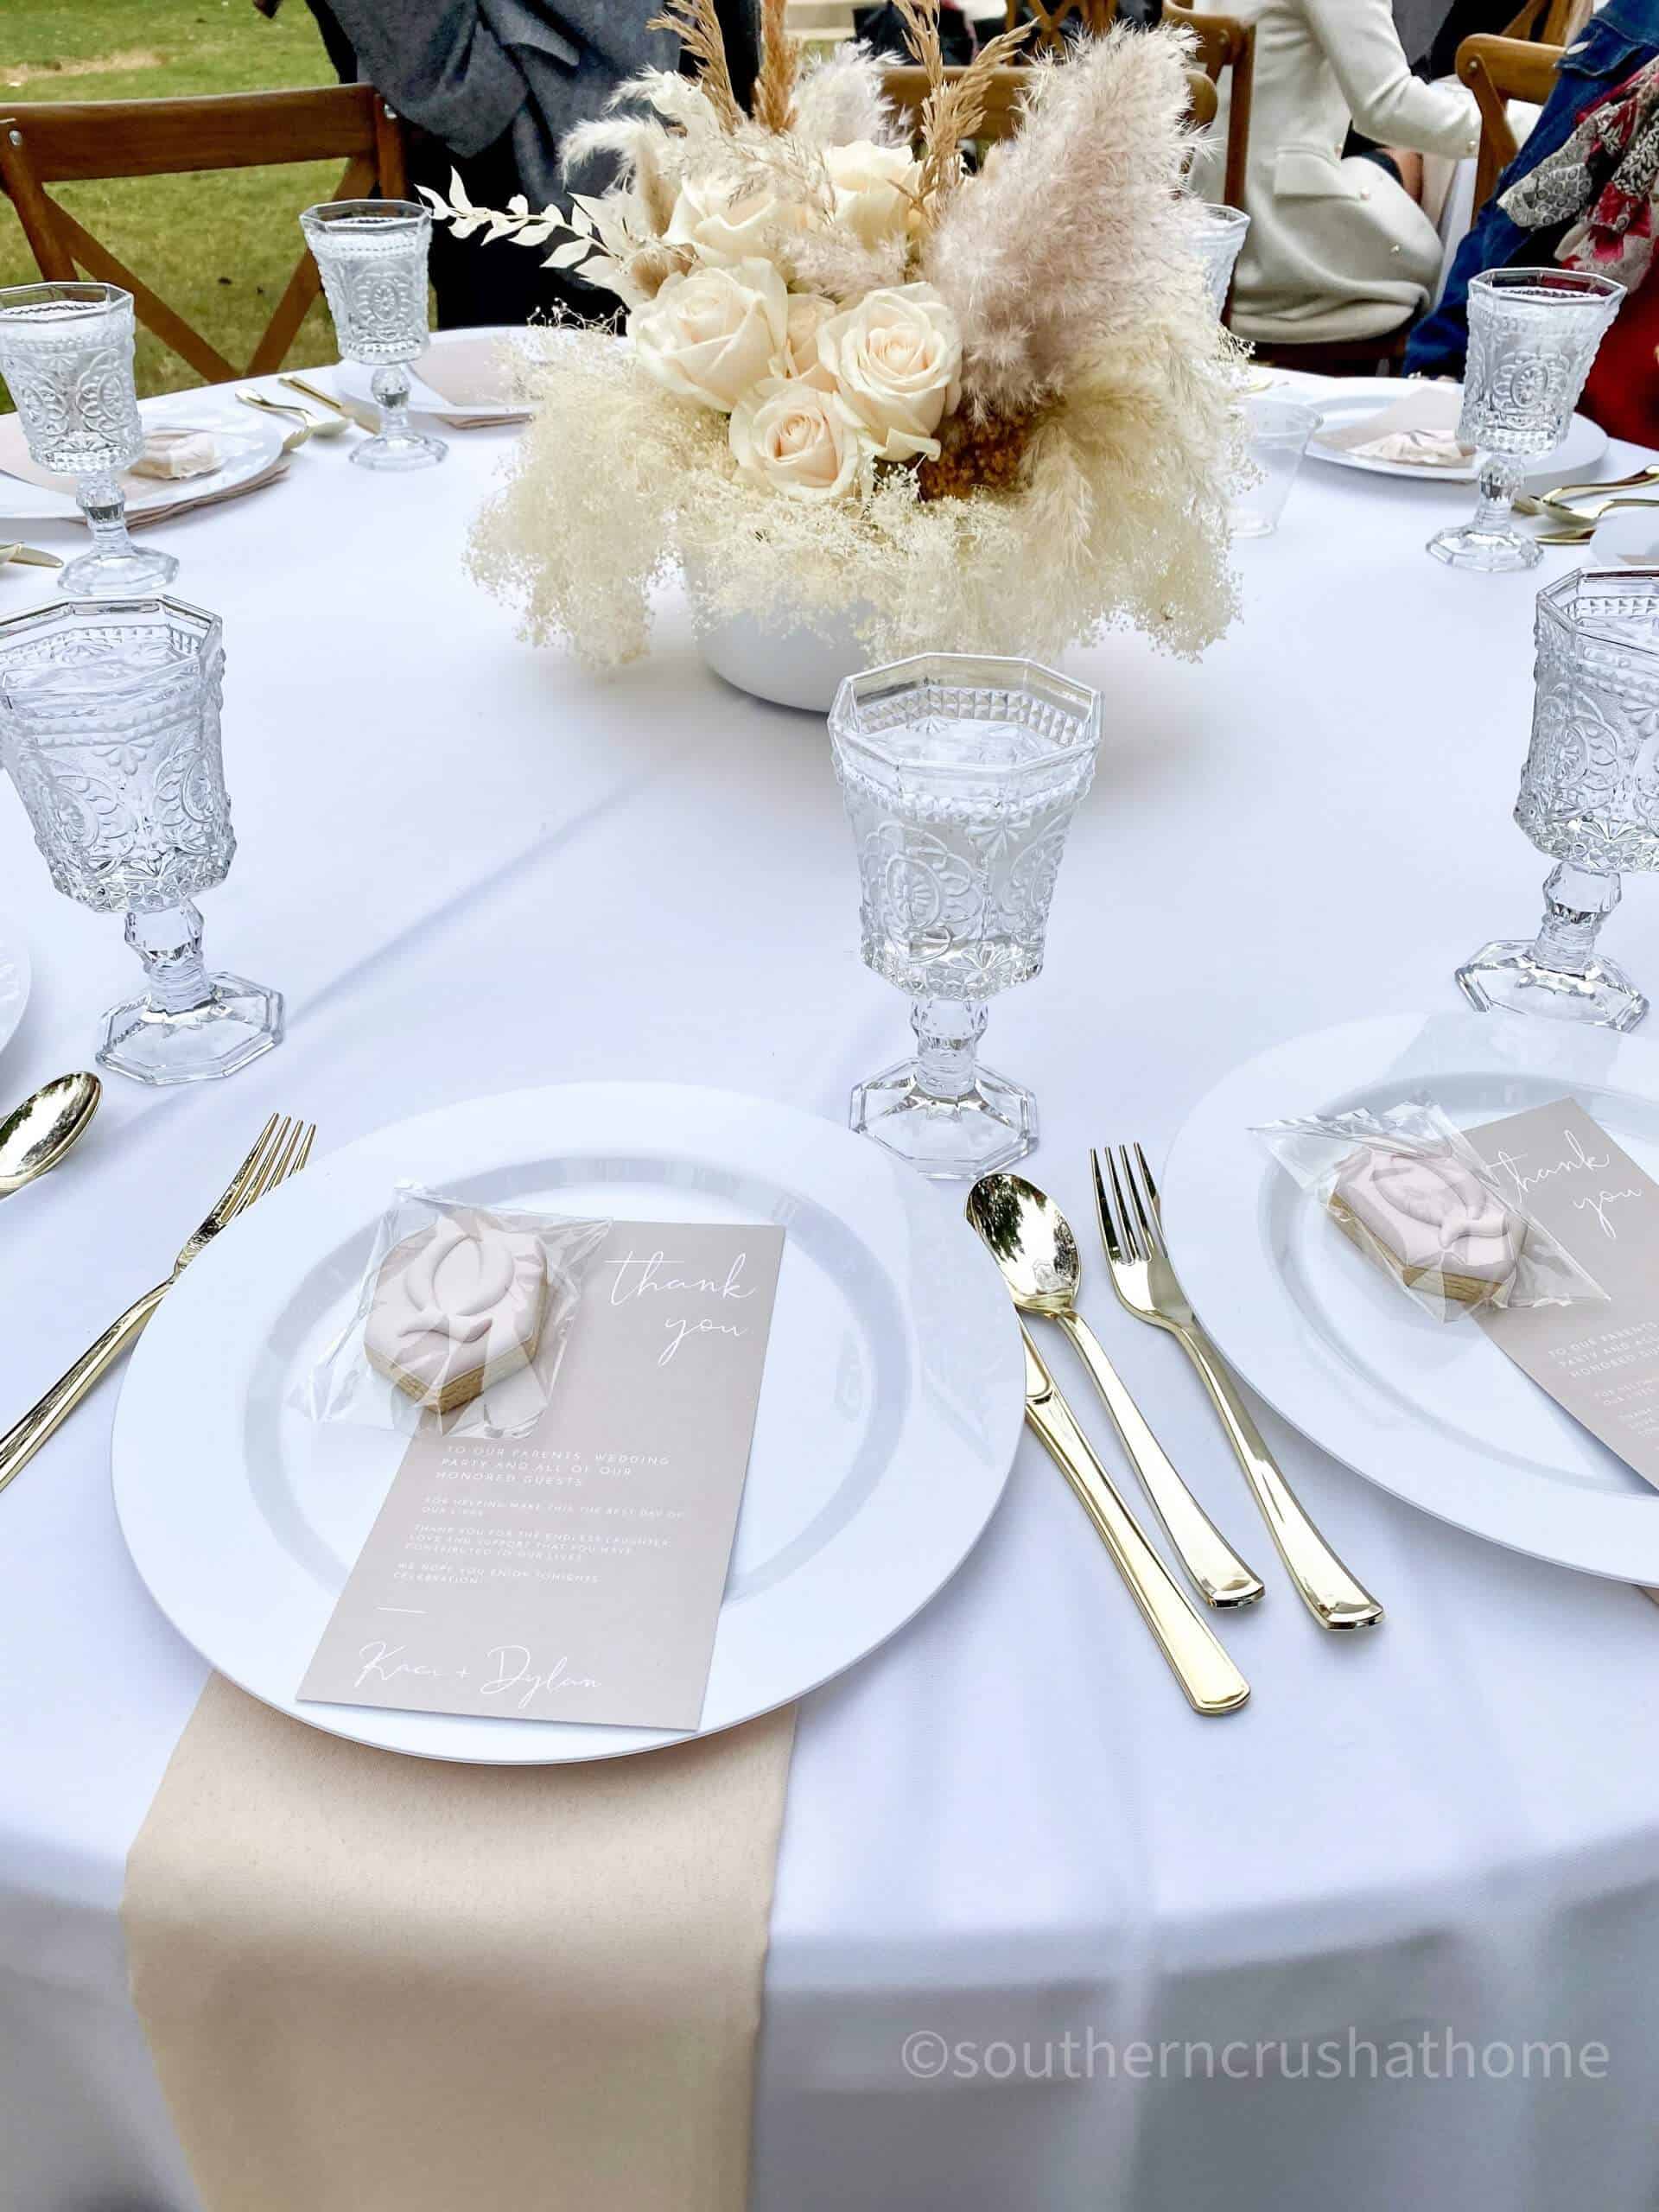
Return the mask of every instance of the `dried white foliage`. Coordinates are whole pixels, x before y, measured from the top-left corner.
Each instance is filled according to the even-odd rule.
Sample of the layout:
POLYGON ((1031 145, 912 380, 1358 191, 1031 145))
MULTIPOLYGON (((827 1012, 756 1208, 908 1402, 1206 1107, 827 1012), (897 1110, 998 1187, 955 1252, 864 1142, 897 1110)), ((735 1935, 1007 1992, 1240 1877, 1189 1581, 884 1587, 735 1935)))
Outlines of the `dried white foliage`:
POLYGON ((614 341, 595 333, 549 332, 531 385, 539 411, 509 465, 507 480, 474 524, 470 567, 484 585, 518 605, 530 639, 563 641, 588 666, 615 667, 647 650, 652 591, 683 565, 700 571, 699 620, 743 613, 779 628, 825 628, 859 606, 861 641, 874 660, 931 648, 1055 655, 1111 627, 1134 626, 1179 655, 1193 656, 1224 630, 1236 610, 1235 583, 1227 564, 1226 484, 1242 459, 1237 406, 1217 349, 1174 326, 1106 333, 1082 382, 1036 430, 1023 489, 922 502, 911 471, 882 470, 868 499, 831 505, 785 501, 740 479, 729 456, 723 416, 667 397, 614 341))

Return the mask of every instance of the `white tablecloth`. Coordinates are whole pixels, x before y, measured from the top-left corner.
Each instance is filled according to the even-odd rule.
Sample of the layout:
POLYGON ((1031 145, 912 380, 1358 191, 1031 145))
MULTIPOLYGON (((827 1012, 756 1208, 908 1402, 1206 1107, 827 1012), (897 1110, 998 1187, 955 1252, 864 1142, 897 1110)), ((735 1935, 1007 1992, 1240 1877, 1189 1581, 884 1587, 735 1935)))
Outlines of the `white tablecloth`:
MULTIPOLYGON (((1087 1309, 1212 1512, 1269 1573, 1268 1601, 1225 1631, 1256 1695, 1225 1723, 1191 1717, 1070 1494, 1028 1443, 995 1523, 955 1584, 891 1647, 805 1705, 794 1760, 772 1930, 754 2156, 756 2212, 1303 2212, 1459 2205, 1468 2212, 1651 2211, 1659 2182, 1649 2076, 1659 2017, 1659 1618, 1637 1593, 1489 1548, 1397 1503, 1268 1421, 1308 1506, 1389 1610, 1374 1639, 1324 1639, 1296 1604, 1179 1351, 1119 1313, 1091 1261, 1087 1309), (906 2070, 907 2036, 968 2044, 934 2081, 906 2070), (1543 2080, 1519 2046, 1545 2037, 1572 2044, 1575 2078, 1543 2080)), ((271 1106, 315 1116, 327 1147, 442 1101, 564 1078, 655 1077, 736 1086, 839 1117, 849 1084, 902 1048, 904 1004, 858 964, 854 868, 820 726, 728 692, 703 671, 672 602, 650 660, 605 682, 525 646, 461 570, 462 539, 508 435, 471 432, 435 473, 374 479, 314 445, 282 486, 175 524, 180 593, 224 612, 228 642, 226 753, 241 848, 227 886, 204 901, 212 956, 289 994, 289 1041, 231 1084, 154 1095, 113 1077, 91 1138, 50 1184, 10 1202, 0 1224, 0 1405, 10 1417, 160 1270, 271 1106)), ((994 1009, 988 1058, 1038 1087, 1046 1118, 1033 1173, 1087 1224, 1089 1141, 1139 1136, 1155 1161, 1199 1092, 1266 1041, 1352 1014, 1452 1006, 1452 966, 1485 935, 1532 925, 1545 866, 1508 822, 1529 722, 1531 603, 1537 579, 1452 575, 1424 556, 1422 540, 1471 496, 1308 466, 1277 537, 1240 545, 1244 618, 1199 666, 1165 660, 1128 637, 1073 664, 1106 691, 1103 766, 1060 878, 1046 973, 994 1009)), ((109 1503, 107 1386, 0 1501, 0 2205, 5 2212, 188 2212, 194 2202, 128 2003, 117 1910, 124 1855, 204 1676, 130 1569, 109 1503)), ((91 1058, 97 1014, 138 977, 117 926, 52 895, 12 794, 0 791, 0 898, 31 938, 35 997, 0 1070, 6 1099, 91 1058)), ((1637 880, 1608 938, 1640 977, 1659 981, 1659 900, 1637 880)), ((29 604, 41 580, 0 570, 0 609, 29 604)))

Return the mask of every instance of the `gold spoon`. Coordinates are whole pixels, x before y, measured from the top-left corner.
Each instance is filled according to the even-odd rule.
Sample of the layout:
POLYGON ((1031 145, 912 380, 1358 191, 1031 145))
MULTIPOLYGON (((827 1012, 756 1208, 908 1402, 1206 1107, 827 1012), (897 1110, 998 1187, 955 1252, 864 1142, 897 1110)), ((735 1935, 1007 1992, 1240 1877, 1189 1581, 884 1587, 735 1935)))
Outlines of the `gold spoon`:
POLYGON ((1221 1607, 1244 1605, 1262 1598, 1264 1585, 1221 1536, 1166 1456, 1086 1321, 1075 1309, 1082 1268, 1075 1237, 1064 1216, 1046 1195, 1020 1176, 998 1173, 981 1178, 966 1203, 969 1219, 995 1258, 1015 1305, 1022 1313, 1052 1317, 1063 1327, 1090 1372, 1134 1466, 1182 1563, 1208 1604, 1221 1607))
POLYGON ((341 435, 351 426, 342 417, 314 418, 304 408, 274 401, 264 395, 247 389, 238 389, 237 396, 241 403, 258 410, 283 416, 296 422, 297 426, 284 440, 285 448, 290 451, 313 436, 325 439, 341 435))
POLYGON ((1600 503, 1594 516, 1585 515, 1568 525, 1534 534, 1535 542, 1543 544, 1575 544, 1586 543, 1594 537, 1599 520, 1608 513, 1619 509, 1659 507, 1659 499, 1618 498, 1600 503))
POLYGON ((9 563, 57 569, 64 566, 60 557, 44 550, 19 543, 0 543, 0 566, 9 563))
POLYGON ((1659 464, 1649 464, 1622 479, 1565 484, 1535 495, 1517 493, 1513 503, 1517 512, 1526 514, 1563 512, 1570 517, 1578 512, 1580 502, 1652 486, 1659 481, 1659 464))
POLYGON ((38 1090, 0 1122, 0 1199, 9 1196, 56 1166, 83 1135, 99 1105, 102 1092, 99 1078, 87 1071, 58 1077, 38 1090))

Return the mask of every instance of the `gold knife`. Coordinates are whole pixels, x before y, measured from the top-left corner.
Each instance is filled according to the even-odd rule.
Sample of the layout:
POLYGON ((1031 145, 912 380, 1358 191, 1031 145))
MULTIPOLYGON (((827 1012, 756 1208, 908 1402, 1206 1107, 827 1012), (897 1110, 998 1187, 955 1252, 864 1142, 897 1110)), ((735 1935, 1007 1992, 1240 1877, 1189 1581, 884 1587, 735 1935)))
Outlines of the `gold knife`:
POLYGON ((378 435, 381 428, 380 419, 375 412, 352 401, 342 399, 296 374, 284 373, 279 378, 281 383, 353 422, 360 429, 378 435))
POLYGON ((1027 1361, 1027 1419, 1083 1503, 1191 1705, 1201 1714, 1224 1714, 1240 1708, 1249 1697, 1249 1686, 1207 1624, 1199 1618, 1143 1533, 1056 1386, 1022 1320, 1020 1325, 1027 1361))

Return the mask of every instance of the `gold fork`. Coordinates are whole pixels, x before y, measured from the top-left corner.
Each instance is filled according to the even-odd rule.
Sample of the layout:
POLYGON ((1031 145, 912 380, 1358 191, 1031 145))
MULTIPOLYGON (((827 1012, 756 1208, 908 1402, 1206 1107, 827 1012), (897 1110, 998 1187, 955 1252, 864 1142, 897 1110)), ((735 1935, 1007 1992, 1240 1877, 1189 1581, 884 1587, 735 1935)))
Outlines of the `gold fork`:
POLYGON ((1321 1627, 1335 1630, 1374 1625, 1383 1618, 1383 1609, 1346 1568, 1297 1501, 1260 1434, 1233 1376, 1197 1320, 1166 1253, 1158 1191, 1141 1147, 1136 1143, 1132 1164, 1128 1147, 1091 1154, 1097 1210, 1115 1294, 1127 1312, 1176 1336, 1202 1377, 1277 1548, 1298 1592, 1321 1627))
POLYGON ((261 1197, 305 1167, 315 1134, 315 1125, 272 1115, 221 1195, 181 1248, 169 1275, 130 1306, 6 1434, 0 1438, 0 1491, 3 1490, 86 1395, 120 1354, 143 1330, 180 1274, 228 1224, 261 1197))

